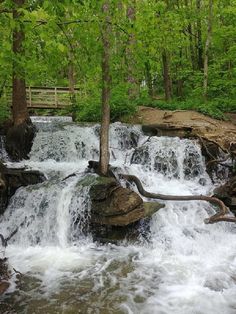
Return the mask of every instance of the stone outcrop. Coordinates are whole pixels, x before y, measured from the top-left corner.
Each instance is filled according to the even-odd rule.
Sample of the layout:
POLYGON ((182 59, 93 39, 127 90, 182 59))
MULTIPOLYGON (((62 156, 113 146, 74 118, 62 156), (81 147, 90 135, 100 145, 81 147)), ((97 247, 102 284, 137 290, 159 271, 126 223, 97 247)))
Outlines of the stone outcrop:
POLYGON ((149 136, 159 136, 178 137, 183 138, 190 137, 193 131, 191 127, 179 126, 170 125, 164 124, 151 124, 149 125, 142 125, 142 129, 144 133, 145 134, 149 136))
POLYGON ((220 120, 220 121, 195 111, 187 110, 177 110, 173 111, 167 110, 162 110, 155 108, 139 106, 136 114, 130 118, 128 122, 135 124, 141 124, 146 127, 142 128, 146 132, 150 132, 150 127, 148 130, 147 127, 152 126, 152 131, 154 125, 157 130, 155 135, 167 135, 167 131, 169 136, 181 136, 179 137, 191 136, 200 137, 221 147, 224 152, 233 152, 232 145, 236 143, 236 127, 232 122, 220 120))
POLYGON ((6 208, 10 198, 15 192, 18 188, 22 186, 26 186, 43 182, 45 179, 44 175, 38 171, 34 170, 28 170, 24 168, 16 169, 12 168, 8 168, 2 164, 0 161, 0 214, 3 214, 6 208))
POLYGON ((8 289, 10 285, 9 280, 11 276, 11 271, 9 270, 8 263, 6 258, 0 258, 0 295, 1 295, 8 289))
POLYGON ((230 209, 235 215, 236 213, 236 176, 233 177, 223 185, 218 187, 214 190, 214 195, 218 198, 222 200, 230 209))
POLYGON ((157 203, 144 203, 141 197, 135 192, 127 188, 123 188, 114 178, 106 177, 98 177, 96 181, 92 186, 90 190, 91 204, 91 222, 96 224, 112 226, 127 226, 140 220, 141 219, 151 216, 152 214, 164 206, 164 205, 157 203))

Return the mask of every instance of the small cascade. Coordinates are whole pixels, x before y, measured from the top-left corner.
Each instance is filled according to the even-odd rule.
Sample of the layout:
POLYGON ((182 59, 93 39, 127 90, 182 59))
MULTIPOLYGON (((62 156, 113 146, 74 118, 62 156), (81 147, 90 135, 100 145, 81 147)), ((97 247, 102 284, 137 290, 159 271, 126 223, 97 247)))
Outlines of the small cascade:
MULTIPOLYGON (((23 274, 20 285, 5 297, 5 303, 14 304, 17 313, 60 313, 62 309, 69 313, 77 313, 79 308, 82 313, 185 313, 211 314, 213 308, 215 313, 235 314, 236 304, 235 300, 236 286, 235 276, 236 268, 236 228, 233 224, 221 223, 214 225, 205 225, 203 220, 215 211, 212 205, 204 202, 167 202, 166 207, 158 211, 150 220, 150 231, 146 238, 139 239, 132 244, 126 241, 117 246, 111 244, 103 245, 94 242, 89 232, 90 205, 89 190, 91 182, 88 182, 86 168, 90 159, 98 160, 99 144, 99 125, 76 125, 66 120, 40 119, 35 117, 33 121, 38 129, 29 160, 13 164, 17 167, 24 165, 44 172, 47 177, 46 181, 37 185, 19 188, 12 198, 7 210, 0 220, 0 231, 6 237, 18 229, 10 241, 5 253, 13 267, 23 274)), ((198 142, 187 139, 160 137, 149 138, 143 134, 140 127, 114 123, 110 130, 111 163, 116 173, 126 173, 138 176, 147 191, 175 195, 208 194, 214 187, 205 170, 205 164, 198 142)))

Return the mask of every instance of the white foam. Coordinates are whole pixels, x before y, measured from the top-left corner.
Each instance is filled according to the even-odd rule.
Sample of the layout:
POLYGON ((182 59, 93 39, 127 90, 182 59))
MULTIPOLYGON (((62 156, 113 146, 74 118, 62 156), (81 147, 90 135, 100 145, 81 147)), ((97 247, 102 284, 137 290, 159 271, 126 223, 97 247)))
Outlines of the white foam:
MULTIPOLYGON (((7 236, 21 223, 19 230, 7 248, 6 254, 14 268, 39 280, 38 287, 30 289, 27 285, 18 291, 17 302, 25 306, 25 311, 32 312, 39 299, 47 300, 48 304, 41 306, 44 312, 64 308, 75 312, 78 307, 84 312, 130 313, 205 314, 219 313, 232 314, 236 311, 235 295, 236 291, 236 229, 233 224, 221 223, 214 225, 205 225, 203 220, 214 212, 214 208, 206 202, 167 202, 165 207, 155 214, 151 220, 149 241, 143 240, 131 245, 127 243, 119 246, 94 244, 90 235, 84 234, 83 229, 89 218, 89 205, 88 188, 80 188, 76 183, 83 178, 88 159, 98 159, 98 126, 84 127, 69 124, 60 128, 43 127, 38 133, 34 142, 30 160, 14 166, 24 165, 42 171, 47 174, 49 181, 32 187, 21 188, 13 198, 0 224, 1 233, 7 236), (27 304, 24 300, 24 288, 30 300, 27 304), (71 173, 76 175, 64 181, 60 181, 71 173), (63 297, 68 292, 68 298, 63 297)), ((148 138, 142 134, 140 127, 132 127, 117 123, 111 126, 111 163, 117 168, 117 172, 130 173, 138 176, 147 191, 176 195, 207 194, 214 188, 205 170, 204 160, 201 155, 197 142, 175 138, 152 138, 147 142, 148 138)))

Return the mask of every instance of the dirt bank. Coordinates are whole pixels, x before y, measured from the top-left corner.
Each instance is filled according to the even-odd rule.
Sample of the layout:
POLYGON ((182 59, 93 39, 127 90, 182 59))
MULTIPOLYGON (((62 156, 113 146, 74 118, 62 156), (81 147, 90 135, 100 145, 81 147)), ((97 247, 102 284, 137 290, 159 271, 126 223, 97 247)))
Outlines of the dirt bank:
POLYGON ((188 127, 192 129, 192 134, 203 138, 213 142, 217 144, 225 151, 236 151, 236 115, 231 115, 230 117, 231 121, 223 121, 214 119, 197 112, 193 111, 178 110, 174 111, 164 110, 160 110, 155 108, 147 107, 140 106, 136 114, 131 118, 129 120, 130 123, 148 125, 160 124, 161 125, 166 125, 166 127, 188 127))

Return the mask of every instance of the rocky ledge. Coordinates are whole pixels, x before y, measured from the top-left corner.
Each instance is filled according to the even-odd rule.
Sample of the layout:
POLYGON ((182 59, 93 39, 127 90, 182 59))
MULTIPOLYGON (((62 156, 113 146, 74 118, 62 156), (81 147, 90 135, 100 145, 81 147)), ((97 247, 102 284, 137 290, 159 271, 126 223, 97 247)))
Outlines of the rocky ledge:
POLYGON ((28 170, 24 168, 14 169, 16 168, 7 168, 4 164, 0 162, 0 214, 3 214, 7 206, 11 196, 13 195, 18 188, 22 186, 26 186, 43 182, 45 179, 44 175, 38 171, 34 170, 28 170))
POLYGON ((218 187, 214 190, 214 196, 222 200, 229 208, 235 215, 236 213, 236 176, 234 176, 223 185, 218 187))
POLYGON ((98 177, 95 182, 90 189, 91 207, 91 222, 95 224, 113 226, 126 226, 134 223, 142 219, 149 217, 159 210, 159 209, 164 207, 164 205, 157 202, 143 202, 142 198, 135 192, 127 188, 122 187, 115 178, 105 177, 98 177))
POLYGON ((91 207, 91 220, 90 225, 94 240, 104 243, 116 243, 125 239, 129 241, 136 241, 140 236, 147 237, 149 228, 149 221, 151 216, 166 205, 155 202, 143 202, 142 198, 135 192, 127 188, 122 187, 114 177, 106 177, 98 176, 92 184, 90 189, 91 207))

